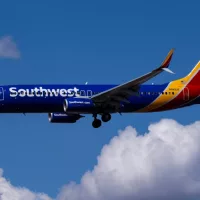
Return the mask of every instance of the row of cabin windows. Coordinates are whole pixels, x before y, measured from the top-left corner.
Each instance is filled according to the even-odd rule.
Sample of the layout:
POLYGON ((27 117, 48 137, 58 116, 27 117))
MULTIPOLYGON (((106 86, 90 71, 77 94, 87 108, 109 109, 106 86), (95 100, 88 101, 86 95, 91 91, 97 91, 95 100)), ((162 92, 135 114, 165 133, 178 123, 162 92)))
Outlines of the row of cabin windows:
MULTIPOLYGON (((86 94, 89 96, 95 95, 101 92, 97 92, 87 91, 87 92, 83 90, 79 91, 76 93, 82 96, 86 96, 86 94)), ((31 91, 33 92, 28 92, 30 94, 44 94, 42 93, 46 94, 50 94, 53 92, 46 91, 42 91, 44 92, 38 91, 39 92, 31 91)), ((19 93, 24 94, 28 93, 26 91, 22 91, 19 93)), ((66 94, 68 93, 64 93, 62 94, 66 94)), ((57 93, 56 91, 55 93, 57 93)))
MULTIPOLYGON (((139 95, 161 95, 159 94, 166 95, 173 95, 176 93, 172 92, 138 92, 139 95)), ((92 92, 91 90, 89 94, 88 92, 88 96, 96 95, 97 94, 101 92, 92 92)), ((83 91, 77 92, 77 93, 82 96, 85 96, 86 92, 85 94, 85 91, 81 90, 83 91)))
MULTIPOLYGON (((174 95, 174 92, 138 92, 139 95, 161 95, 159 94, 166 95, 174 95)), ((97 92, 87 91, 87 96, 90 96, 95 95, 101 92, 97 92)), ((86 91, 82 90, 80 91, 78 91, 77 94, 79 94, 81 96, 86 96, 86 91)), ((39 91, 37 92, 30 92, 30 94, 35 94, 33 93, 38 94, 43 94, 39 91)), ((26 92, 21 92, 21 94, 26 94, 26 92)), ((47 92, 50 94, 51 94, 51 92, 47 92)))
MULTIPOLYGON (((173 95, 176 93, 172 92, 138 92, 139 95, 161 95, 159 94, 166 95, 173 95)), ((90 96, 95 95, 101 92, 93 92, 91 91, 87 93, 89 97, 90 96)), ((80 94, 78 95, 85 96, 86 94, 84 90, 83 90, 76 93, 80 94)))
POLYGON ((82 90, 80 91, 79 91, 76 93, 82 96, 85 96, 87 93, 87 96, 91 96, 94 95, 101 93, 99 92, 93 92, 90 90, 86 92, 87 91, 82 90))
POLYGON ((174 95, 174 92, 139 92, 140 95, 161 95, 159 94, 166 95, 174 95))

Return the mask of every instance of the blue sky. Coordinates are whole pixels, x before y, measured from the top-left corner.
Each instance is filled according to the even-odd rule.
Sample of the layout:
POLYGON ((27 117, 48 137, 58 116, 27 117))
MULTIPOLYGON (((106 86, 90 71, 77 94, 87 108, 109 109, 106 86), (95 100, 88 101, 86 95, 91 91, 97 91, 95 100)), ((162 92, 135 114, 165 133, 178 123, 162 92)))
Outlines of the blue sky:
MULTIPOLYGON (((0 84, 32 84, 73 83, 84 84, 85 82, 106 84, 115 83, 119 84, 148 72, 159 65, 172 47, 176 49, 170 68, 177 74, 173 75, 164 73, 152 80, 153 84, 166 82, 186 75, 200 59, 200 50, 199 1, 170 1, 164 2, 156 0, 148 1, 66 1, 62 0, 58 1, 28 1, 22 0, 18 1, 2 1, 0 5, 0 37, 11 35, 20 52, 20 59, 0 58, 1 74, 0 84)), ((121 116, 117 115, 113 116, 113 120, 96 130, 91 127, 93 117, 89 116, 75 124, 57 125, 49 124, 46 114, 28 114, 24 116, 20 114, 8 114, 0 115, 1 138, 0 153, 0 168, 4 168, 4 176, 16 186, 23 186, 37 192, 44 192, 53 197, 57 195, 60 188, 71 181, 79 182, 83 174, 97 163, 97 158, 104 144, 106 144, 122 129, 129 125, 135 127, 139 133, 144 133, 147 129, 148 125, 163 118, 171 118, 183 124, 189 124, 199 119, 200 107, 194 106, 185 109, 159 113, 143 114, 128 114, 121 116)))

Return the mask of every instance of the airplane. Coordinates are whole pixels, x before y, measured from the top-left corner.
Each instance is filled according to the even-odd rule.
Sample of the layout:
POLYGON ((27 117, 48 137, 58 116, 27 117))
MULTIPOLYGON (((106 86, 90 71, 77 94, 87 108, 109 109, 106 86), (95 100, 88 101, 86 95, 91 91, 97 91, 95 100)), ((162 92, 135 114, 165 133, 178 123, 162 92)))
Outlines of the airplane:
POLYGON ((48 115, 49 122, 54 123, 75 123, 87 114, 92 114, 94 119, 91 125, 95 128, 99 128, 103 122, 107 122, 111 119, 111 115, 115 113, 135 113, 156 112, 170 110, 189 106, 200 103, 200 75, 199 71, 200 67, 200 60, 188 75, 182 78, 170 82, 157 85, 143 84, 164 71, 171 73, 173 73, 169 68, 170 63, 175 49, 171 49, 160 66, 152 71, 140 77, 119 85, 92 85, 88 84, 82 85, 76 85, 72 84, 68 85, 50 85, 46 84, 36 85, 10 85, 0 86, 0 113, 47 113, 48 115), (101 120, 97 118, 101 115, 101 120))

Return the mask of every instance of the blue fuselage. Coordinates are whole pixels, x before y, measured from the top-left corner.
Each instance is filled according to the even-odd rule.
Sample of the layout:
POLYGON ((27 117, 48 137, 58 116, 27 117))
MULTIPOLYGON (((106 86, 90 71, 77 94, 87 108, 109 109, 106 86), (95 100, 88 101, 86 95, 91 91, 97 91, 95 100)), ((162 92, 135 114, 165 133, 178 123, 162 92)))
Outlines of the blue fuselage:
MULTIPOLYGON (((95 95, 111 88, 115 87, 117 85, 11 85, 7 86, 0 86, 0 113, 44 113, 59 112, 63 112, 63 103, 66 98, 72 97, 76 97, 77 95, 84 96, 90 96, 95 95)), ((141 109, 151 104, 154 100, 158 98, 168 85, 168 83, 160 85, 141 85, 137 95, 134 95, 129 98, 130 103, 128 104, 126 103, 121 106, 121 112, 136 112, 141 109)), ((85 113, 92 113, 91 110, 85 113)), ((199 103, 199 100, 195 102, 195 103, 199 103)), ((80 113, 82 112, 80 109, 80 113)))

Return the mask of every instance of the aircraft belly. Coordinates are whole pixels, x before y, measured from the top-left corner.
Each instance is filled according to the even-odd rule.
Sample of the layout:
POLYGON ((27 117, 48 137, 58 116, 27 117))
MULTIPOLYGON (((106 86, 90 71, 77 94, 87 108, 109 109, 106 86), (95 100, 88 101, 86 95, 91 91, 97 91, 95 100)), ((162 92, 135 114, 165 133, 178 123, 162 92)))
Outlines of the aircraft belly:
POLYGON ((160 110, 155 110, 152 108, 157 108, 167 103, 171 98, 171 96, 168 96, 164 98, 162 97, 161 99, 159 96, 155 96, 153 97, 148 97, 140 99, 138 97, 138 99, 136 98, 132 99, 131 103, 127 104, 124 104, 124 105, 121 110, 123 111, 121 112, 140 112, 138 113, 147 112, 153 112, 158 111, 160 110))

